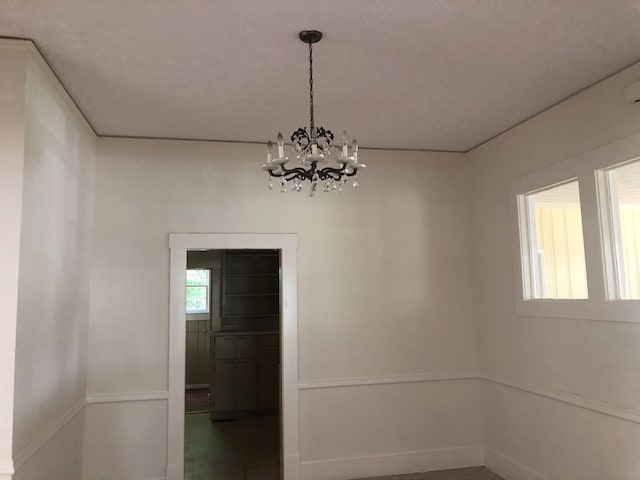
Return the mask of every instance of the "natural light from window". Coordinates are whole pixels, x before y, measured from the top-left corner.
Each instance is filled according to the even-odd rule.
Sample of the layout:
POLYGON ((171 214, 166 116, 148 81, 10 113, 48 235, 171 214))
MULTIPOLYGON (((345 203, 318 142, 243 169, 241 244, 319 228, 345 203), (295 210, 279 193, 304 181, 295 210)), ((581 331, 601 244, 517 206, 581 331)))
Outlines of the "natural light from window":
POLYGON ((525 195, 526 219, 520 219, 527 223, 525 231, 528 232, 530 285, 531 297, 535 299, 588 299, 586 267, 578 181, 575 180, 525 195))
POLYGON ((209 308, 210 271, 206 269, 188 269, 186 273, 186 313, 209 313, 209 308))

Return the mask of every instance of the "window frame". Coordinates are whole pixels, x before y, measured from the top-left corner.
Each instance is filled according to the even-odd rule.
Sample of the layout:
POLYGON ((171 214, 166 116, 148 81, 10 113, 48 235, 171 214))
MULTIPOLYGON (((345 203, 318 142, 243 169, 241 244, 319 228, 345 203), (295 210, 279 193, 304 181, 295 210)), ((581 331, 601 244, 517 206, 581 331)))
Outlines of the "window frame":
POLYGON ((617 286, 617 268, 614 248, 612 242, 612 228, 607 185, 603 178, 602 171, 614 166, 626 163, 640 157, 640 134, 636 134, 556 163, 512 180, 509 184, 509 200, 512 231, 512 250, 515 285, 515 307, 518 315, 548 318, 568 318, 631 323, 640 323, 640 300, 622 300, 612 293, 617 286), (528 215, 527 195, 569 181, 576 178, 579 183, 580 200, 587 279, 588 299, 545 299, 533 298, 531 265, 530 218, 523 222, 523 215, 528 215))
MULTIPOLYGON (((566 179, 562 181, 531 191, 521 193, 517 195, 518 208, 518 216, 521 251, 523 300, 527 301, 534 300, 541 300, 552 299, 543 297, 543 289, 542 274, 540 266, 540 253, 537 249, 538 245, 534 240, 537 236, 536 216, 533 196, 537 193, 574 182, 578 182, 578 189, 580 190, 579 178, 575 177, 566 179)), ((582 231, 583 241, 584 243, 584 231, 582 231)), ((587 287, 589 282, 587 277, 587 287)))
POLYGON ((602 234, 604 246, 603 255, 604 255, 606 296, 609 301, 634 302, 640 302, 636 299, 622 299, 623 284, 622 276, 624 259, 622 249, 620 226, 617 220, 620 216, 618 203, 612 199, 618 195, 610 181, 609 173, 616 168, 632 163, 640 162, 640 152, 634 157, 596 170, 596 177, 599 201, 602 234))

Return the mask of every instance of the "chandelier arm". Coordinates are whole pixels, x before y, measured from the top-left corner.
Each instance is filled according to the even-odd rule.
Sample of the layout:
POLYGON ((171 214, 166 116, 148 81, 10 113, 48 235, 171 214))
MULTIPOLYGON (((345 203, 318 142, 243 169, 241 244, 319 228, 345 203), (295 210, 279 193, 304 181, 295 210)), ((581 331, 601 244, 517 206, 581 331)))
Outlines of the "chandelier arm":
POLYGON ((272 170, 269 171, 270 176, 279 178, 284 177, 288 181, 293 179, 297 177, 304 181, 307 177, 311 178, 308 171, 301 167, 297 167, 292 169, 288 169, 281 167, 281 173, 276 173, 272 170))
POLYGON ((355 176, 357 172, 357 169, 353 169, 353 171, 349 173, 343 168, 324 167, 326 168, 318 170, 318 174, 321 180, 331 177, 337 180, 344 176, 348 177, 355 176), (337 179, 335 176, 333 175, 337 175, 337 179))

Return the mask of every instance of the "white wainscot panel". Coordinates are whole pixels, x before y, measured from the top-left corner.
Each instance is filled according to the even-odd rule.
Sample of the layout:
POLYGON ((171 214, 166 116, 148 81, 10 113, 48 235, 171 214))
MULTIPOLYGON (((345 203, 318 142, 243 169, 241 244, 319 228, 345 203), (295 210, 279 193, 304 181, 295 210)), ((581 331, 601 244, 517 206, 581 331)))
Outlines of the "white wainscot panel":
POLYGON ((484 461, 482 446, 478 382, 477 378, 406 383, 385 383, 377 385, 360 385, 335 388, 309 388, 301 391, 301 449, 302 453, 301 476, 304 480, 339 480, 483 465, 484 461))
POLYGON ((166 470, 167 438, 167 400, 150 400, 148 401, 131 401, 100 403, 88 403, 86 410, 86 421, 84 478, 88 480, 141 480, 164 479, 166 470))

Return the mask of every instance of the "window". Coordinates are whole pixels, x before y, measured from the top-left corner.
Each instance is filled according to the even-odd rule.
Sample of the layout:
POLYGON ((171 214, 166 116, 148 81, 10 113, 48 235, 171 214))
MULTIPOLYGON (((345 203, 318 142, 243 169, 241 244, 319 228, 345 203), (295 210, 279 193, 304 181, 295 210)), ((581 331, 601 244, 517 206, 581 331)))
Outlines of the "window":
POLYGON ((604 199, 601 195, 601 208, 608 210, 603 217, 603 223, 608 223, 608 228, 603 228, 605 240, 611 243, 612 255, 613 284, 609 295, 612 299, 635 300, 640 299, 640 160, 631 162, 609 168, 599 172, 601 183, 604 187, 604 199))
POLYGON ((510 214, 511 218, 515 309, 518 315, 530 317, 588 319, 609 322, 640 323, 640 133, 534 170, 509 181, 510 214))
POLYGON ((578 179, 569 181, 540 189, 519 196, 519 214, 523 268, 523 291, 525 299, 584 299, 588 298, 584 244, 578 179))
POLYGON ((210 270, 206 269, 188 269, 186 273, 186 313, 209 313, 210 270))

